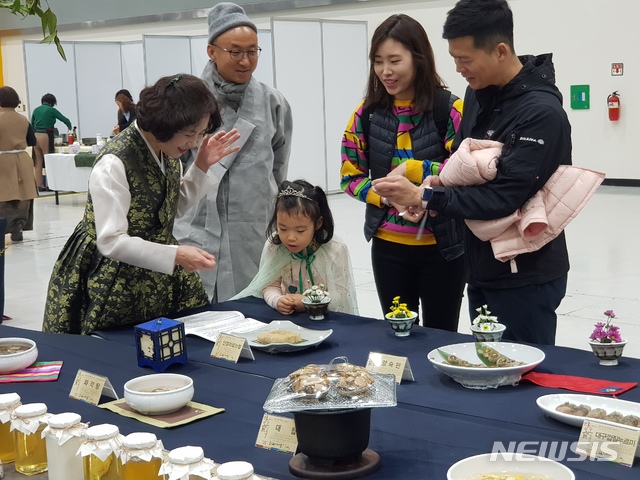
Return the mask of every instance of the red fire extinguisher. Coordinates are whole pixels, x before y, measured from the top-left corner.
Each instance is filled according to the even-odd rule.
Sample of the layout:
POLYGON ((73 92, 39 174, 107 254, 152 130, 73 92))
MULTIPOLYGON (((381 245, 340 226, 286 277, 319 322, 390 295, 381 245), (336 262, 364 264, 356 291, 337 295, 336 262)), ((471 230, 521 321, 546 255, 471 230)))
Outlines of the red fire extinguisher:
POLYGON ((620 112, 620 100, 618 91, 614 91, 612 94, 608 95, 607 99, 609 120, 614 122, 619 120, 620 112))

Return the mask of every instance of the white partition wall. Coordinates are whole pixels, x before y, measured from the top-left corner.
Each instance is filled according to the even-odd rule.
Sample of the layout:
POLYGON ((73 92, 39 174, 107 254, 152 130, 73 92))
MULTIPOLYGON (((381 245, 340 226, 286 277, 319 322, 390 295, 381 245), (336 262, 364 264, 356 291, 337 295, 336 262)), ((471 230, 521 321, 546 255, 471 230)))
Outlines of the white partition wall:
POLYGON ((261 49, 262 49, 256 69, 253 75, 256 79, 265 84, 270 86, 274 86, 274 64, 272 38, 272 34, 270 30, 258 30, 258 43, 261 49))
POLYGON ((326 130, 325 135, 327 158, 327 191, 336 191, 340 189, 341 142, 344 130, 351 115, 363 97, 366 85, 368 73, 368 53, 367 28, 365 23, 348 23, 322 22, 324 54, 323 59, 325 107, 326 130))
POLYGON ((103 137, 108 137, 117 122, 117 112, 118 108, 114 101, 115 93, 122 88, 121 62, 120 47, 119 43, 83 43, 75 43, 76 67, 76 82, 77 86, 79 119, 78 125, 80 138, 95 137, 99 134, 103 137))
POLYGON ((190 44, 191 68, 191 74, 198 77, 201 77, 204 68, 210 59, 207 54, 208 36, 195 36, 189 38, 190 44))
POLYGON ((144 57, 142 41, 136 42, 128 42, 120 44, 121 58, 121 75, 122 73, 121 87, 130 91, 135 103, 139 98, 139 92, 145 87, 144 68, 144 57))
POLYGON ((324 124, 325 124, 323 85, 321 24, 317 21, 300 21, 274 20, 272 24, 274 51, 276 87, 286 97, 292 108, 293 116, 293 140, 288 172, 288 179, 292 180, 302 178, 313 184, 326 188, 326 160, 324 124))
POLYGON ((191 62, 191 50, 189 37, 183 36, 153 36, 143 35, 143 41, 145 76, 145 81, 147 85, 153 85, 160 77, 182 73, 189 73, 192 71, 191 62))
MULTIPOLYGON (((25 41, 24 46, 26 78, 27 82, 27 103, 29 110, 29 119, 34 109, 41 104, 41 97, 47 93, 51 93, 56 97, 58 110, 70 120, 73 125, 78 125, 78 111, 75 66, 76 60, 75 56, 74 43, 70 42, 62 42, 67 58, 66 62, 59 57, 53 45, 43 44, 37 42, 25 41)), ((67 127, 59 120, 55 126, 62 133, 67 133, 67 127)))
POLYGON ((291 105, 293 113, 293 135, 292 150, 288 179, 302 178, 329 191, 339 191, 340 149, 341 137, 350 115, 362 98, 368 72, 367 50, 368 46, 366 23, 310 20, 294 20, 274 19, 272 25, 275 66, 275 85, 285 96, 291 105))

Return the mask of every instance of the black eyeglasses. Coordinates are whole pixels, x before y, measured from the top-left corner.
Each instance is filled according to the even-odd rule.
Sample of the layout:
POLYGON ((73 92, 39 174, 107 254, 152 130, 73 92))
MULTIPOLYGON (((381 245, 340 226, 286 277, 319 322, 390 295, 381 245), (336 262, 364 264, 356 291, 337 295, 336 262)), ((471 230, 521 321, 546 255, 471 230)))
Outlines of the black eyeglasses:
POLYGON ((235 61, 239 61, 246 55, 251 60, 257 59, 259 56, 262 50, 260 47, 253 48, 245 51, 237 49, 229 49, 223 48, 215 44, 212 44, 213 46, 218 48, 228 53, 229 53, 231 59, 235 61))

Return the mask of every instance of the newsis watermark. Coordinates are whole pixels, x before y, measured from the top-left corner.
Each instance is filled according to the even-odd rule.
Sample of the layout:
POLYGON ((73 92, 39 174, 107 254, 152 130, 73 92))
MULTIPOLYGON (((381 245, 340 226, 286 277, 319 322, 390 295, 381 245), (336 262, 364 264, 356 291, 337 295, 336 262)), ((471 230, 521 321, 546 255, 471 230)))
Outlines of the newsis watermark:
POLYGON ((551 460, 560 461, 575 462, 587 460, 596 461, 615 461, 618 454, 611 446, 620 443, 611 441, 599 442, 582 442, 576 441, 572 442, 564 441, 535 441, 509 442, 506 446, 503 442, 497 441, 493 444, 490 461, 495 461, 500 454, 504 460, 528 461, 536 461, 536 456, 547 458, 551 460))

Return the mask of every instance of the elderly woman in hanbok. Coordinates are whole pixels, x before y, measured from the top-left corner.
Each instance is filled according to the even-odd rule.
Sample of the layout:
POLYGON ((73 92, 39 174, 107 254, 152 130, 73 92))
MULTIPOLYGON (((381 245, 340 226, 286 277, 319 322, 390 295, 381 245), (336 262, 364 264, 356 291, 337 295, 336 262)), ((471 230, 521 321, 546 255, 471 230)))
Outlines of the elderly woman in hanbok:
POLYGON ((221 125, 217 101, 199 78, 186 74, 162 78, 141 92, 136 122, 109 142, 98 157, 91 173, 85 214, 59 256, 51 277, 45 308, 43 330, 48 332, 89 334, 95 330, 141 322, 207 304, 208 299, 197 271, 215 266, 215 257, 197 247, 179 245, 172 233, 174 219, 182 214, 218 185, 218 180, 209 167, 239 148, 231 145, 240 137, 235 130, 208 135, 221 125), (193 166, 183 178, 180 155, 202 142, 193 166))

